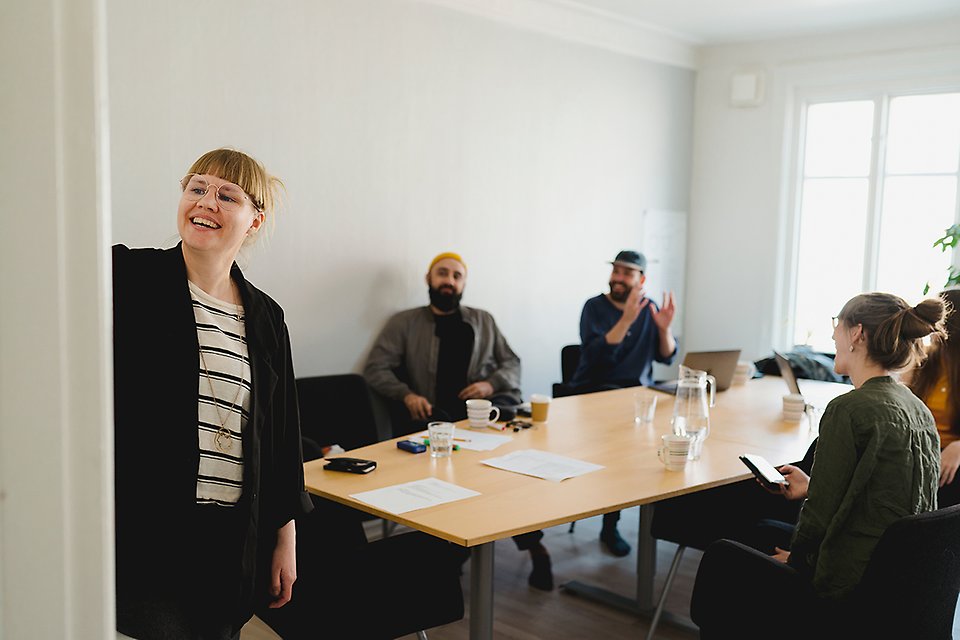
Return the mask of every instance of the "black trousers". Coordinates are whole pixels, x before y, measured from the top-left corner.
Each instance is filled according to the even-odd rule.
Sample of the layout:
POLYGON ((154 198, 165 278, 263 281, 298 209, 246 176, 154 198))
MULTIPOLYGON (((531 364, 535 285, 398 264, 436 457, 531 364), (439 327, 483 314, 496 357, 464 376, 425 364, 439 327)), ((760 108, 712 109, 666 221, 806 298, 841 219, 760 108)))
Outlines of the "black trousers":
POLYGON ((796 569, 742 544, 727 540, 719 540, 708 547, 700 563, 691 600, 691 617, 700 628, 700 637, 704 640, 750 639, 793 638, 808 640, 812 638, 859 637, 855 630, 846 628, 845 603, 830 602, 816 597, 808 577, 800 574, 796 569))
MULTIPOLYGON (((215 505, 193 505, 189 531, 194 532, 193 539, 182 546, 189 562, 183 565, 191 568, 189 574, 176 577, 177 588, 147 589, 140 593, 117 593, 117 630, 138 640, 237 640, 242 627, 251 616, 241 608, 242 575, 241 561, 247 510, 242 504, 234 507, 223 507, 215 505)), ((170 576, 157 580, 157 584, 171 584, 170 576)))
POLYGON ((960 504, 960 473, 958 473, 953 482, 942 487, 938 491, 938 508, 943 508, 960 504))

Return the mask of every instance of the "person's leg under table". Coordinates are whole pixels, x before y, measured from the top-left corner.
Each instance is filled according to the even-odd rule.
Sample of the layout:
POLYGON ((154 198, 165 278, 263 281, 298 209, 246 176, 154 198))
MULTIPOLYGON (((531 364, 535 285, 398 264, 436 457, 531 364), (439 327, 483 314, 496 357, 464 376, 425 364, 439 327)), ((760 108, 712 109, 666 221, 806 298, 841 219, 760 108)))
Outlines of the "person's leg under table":
POLYGON ((532 570, 528 578, 528 584, 535 588, 546 591, 550 591, 554 588, 551 559, 548 552, 541 542, 544 534, 541 530, 526 533, 513 536, 513 540, 518 550, 530 552, 532 566, 532 570))

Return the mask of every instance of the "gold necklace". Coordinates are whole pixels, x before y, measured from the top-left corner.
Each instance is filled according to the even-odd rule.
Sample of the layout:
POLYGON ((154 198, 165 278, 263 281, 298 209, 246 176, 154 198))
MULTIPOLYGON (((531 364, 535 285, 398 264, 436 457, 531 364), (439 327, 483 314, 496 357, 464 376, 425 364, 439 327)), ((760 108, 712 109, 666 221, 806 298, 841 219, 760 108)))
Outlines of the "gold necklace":
MULTIPOLYGON (((215 394, 211 378, 205 360, 202 347, 199 349, 201 362, 214 402, 214 404, 220 426, 215 438, 215 445, 221 452, 225 452, 232 447, 232 433, 226 428, 224 419, 221 414, 218 400, 215 394), (225 446, 221 441, 226 436, 226 442, 225 446)), ((242 386, 245 363, 241 354, 241 367, 239 379, 237 386, 237 392, 227 415, 236 408, 242 386)))

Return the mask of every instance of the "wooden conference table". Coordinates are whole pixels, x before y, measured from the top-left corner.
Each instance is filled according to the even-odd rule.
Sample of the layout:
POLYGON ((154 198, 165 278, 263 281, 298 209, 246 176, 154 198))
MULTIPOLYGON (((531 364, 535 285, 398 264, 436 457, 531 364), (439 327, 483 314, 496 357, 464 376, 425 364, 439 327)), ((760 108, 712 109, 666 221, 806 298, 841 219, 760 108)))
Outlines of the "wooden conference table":
MULTIPOLYGON (((711 430, 699 461, 689 463, 683 472, 667 472, 656 455, 661 435, 669 431, 673 405, 672 396, 660 393, 653 427, 637 427, 634 423, 633 396, 639 389, 625 389, 554 399, 547 423, 520 432, 504 431, 514 439, 492 451, 456 451, 450 459, 432 459, 428 453, 413 455, 396 448, 396 439, 351 451, 350 456, 377 460, 378 469, 367 475, 324 472, 322 459, 305 464, 305 484, 312 493, 473 549, 471 561, 470 637, 476 640, 493 638, 493 542, 518 534, 697 491, 745 479, 750 475, 738 457, 745 452, 761 454, 776 466, 801 459, 815 433, 807 421, 792 423, 782 421, 782 397, 787 391, 782 378, 768 376, 718 394, 715 407, 711 409, 711 430), (351 498, 351 494, 432 477, 480 492, 480 496, 397 515, 385 512, 351 498), (538 449, 605 466, 600 470, 557 483, 496 469, 480 463, 484 459, 498 457, 518 449, 538 449)), ((640 611, 652 609, 655 543, 649 535, 650 509, 642 509, 638 552, 638 591, 632 607, 640 611)), ((809 401, 822 409, 831 398, 850 390, 851 386, 803 380, 802 389, 809 401)))

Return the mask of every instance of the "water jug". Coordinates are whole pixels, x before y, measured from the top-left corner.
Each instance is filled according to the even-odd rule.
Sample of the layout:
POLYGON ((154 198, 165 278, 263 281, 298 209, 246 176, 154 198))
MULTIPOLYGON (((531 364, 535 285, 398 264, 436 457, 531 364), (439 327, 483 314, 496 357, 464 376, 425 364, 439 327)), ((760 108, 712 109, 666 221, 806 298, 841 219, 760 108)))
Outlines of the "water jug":
POLYGON ((714 395, 716 387, 716 379, 705 372, 689 368, 681 365, 679 369, 679 377, 672 420, 673 433, 677 435, 688 435, 694 437, 690 447, 689 460, 696 460, 700 459, 703 442, 709 434, 709 408, 714 406, 714 395))

